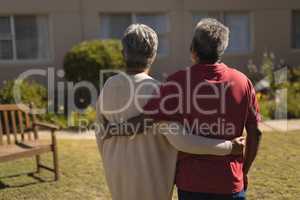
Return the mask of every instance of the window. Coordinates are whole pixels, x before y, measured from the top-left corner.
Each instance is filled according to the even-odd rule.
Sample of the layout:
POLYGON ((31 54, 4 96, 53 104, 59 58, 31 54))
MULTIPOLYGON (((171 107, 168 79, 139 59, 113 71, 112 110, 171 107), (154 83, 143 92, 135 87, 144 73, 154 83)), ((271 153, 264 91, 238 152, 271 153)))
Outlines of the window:
POLYGON ((101 38, 106 39, 112 38, 115 39, 121 39, 123 34, 126 29, 131 23, 131 16, 129 15, 124 14, 122 15, 105 15, 101 16, 101 38))
POLYGON ((35 16, 27 15, 21 16, 0 16, 0 60, 43 60, 49 58, 49 47, 48 24, 48 18, 45 16, 35 16))
POLYGON ((300 49, 300 11, 294 11, 293 14, 293 45, 292 43, 293 48, 295 48, 300 49))
POLYGON ((111 38, 116 39, 121 39, 125 30, 130 24, 135 23, 139 23, 148 25, 156 31, 158 35, 159 41, 158 56, 165 56, 169 55, 169 39, 168 41, 169 25, 168 18, 166 15, 156 14, 102 14, 101 17, 101 22, 100 37, 103 39, 107 39, 111 38))
POLYGON ((230 38, 229 45, 227 51, 227 52, 232 53, 247 53, 251 51, 251 38, 250 21, 250 17, 249 13, 237 12, 209 12, 207 13, 197 13, 193 14, 193 19, 195 26, 198 21, 199 21, 204 18, 211 17, 209 18, 214 18, 222 22, 227 26, 229 27, 230 31, 230 38))
POLYGON ((12 33, 11 29, 10 18, 8 17, 0 17, 0 59, 2 60, 6 60, 13 59, 13 50, 12 33))
POLYGON ((250 19, 249 15, 245 14, 231 14, 227 13, 229 14, 225 14, 224 19, 225 23, 229 28, 231 33, 230 36, 230 41, 228 49, 229 52, 241 52, 245 53, 250 51, 251 42, 250 25, 250 19))

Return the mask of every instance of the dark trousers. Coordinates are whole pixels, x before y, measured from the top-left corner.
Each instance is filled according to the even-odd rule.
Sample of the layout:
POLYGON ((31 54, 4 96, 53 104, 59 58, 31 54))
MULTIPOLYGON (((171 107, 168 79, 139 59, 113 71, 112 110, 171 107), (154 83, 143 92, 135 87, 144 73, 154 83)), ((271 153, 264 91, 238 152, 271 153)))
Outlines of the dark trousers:
POLYGON ((179 200, 246 200, 245 192, 244 191, 237 193, 228 195, 212 194, 205 193, 191 192, 183 191, 179 189, 178 190, 178 196, 179 200))

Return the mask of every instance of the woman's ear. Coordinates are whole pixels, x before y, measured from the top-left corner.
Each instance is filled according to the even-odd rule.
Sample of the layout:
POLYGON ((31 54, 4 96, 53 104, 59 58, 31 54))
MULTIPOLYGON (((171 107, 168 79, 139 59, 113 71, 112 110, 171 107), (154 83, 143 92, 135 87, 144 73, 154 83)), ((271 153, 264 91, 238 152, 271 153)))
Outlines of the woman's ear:
POLYGON ((195 64, 199 63, 199 59, 198 56, 195 51, 192 50, 191 53, 191 59, 193 64, 195 64))

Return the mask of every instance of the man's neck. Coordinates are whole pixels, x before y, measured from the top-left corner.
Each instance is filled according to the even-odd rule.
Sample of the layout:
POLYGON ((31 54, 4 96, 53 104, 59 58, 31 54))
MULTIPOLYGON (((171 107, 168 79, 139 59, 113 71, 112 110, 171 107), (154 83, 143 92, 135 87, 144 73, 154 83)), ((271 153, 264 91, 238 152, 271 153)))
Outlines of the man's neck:
POLYGON ((219 61, 215 62, 205 61, 199 61, 195 64, 200 65, 215 65, 221 63, 219 61))

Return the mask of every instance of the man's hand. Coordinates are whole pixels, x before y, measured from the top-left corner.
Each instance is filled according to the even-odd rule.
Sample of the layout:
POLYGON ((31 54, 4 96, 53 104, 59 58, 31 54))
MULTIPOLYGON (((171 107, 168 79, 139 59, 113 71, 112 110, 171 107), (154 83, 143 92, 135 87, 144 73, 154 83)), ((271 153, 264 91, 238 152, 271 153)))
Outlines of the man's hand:
POLYGON ((231 141, 232 143, 232 148, 231 155, 239 155, 243 154, 245 146, 245 137, 240 137, 236 138, 231 141))

